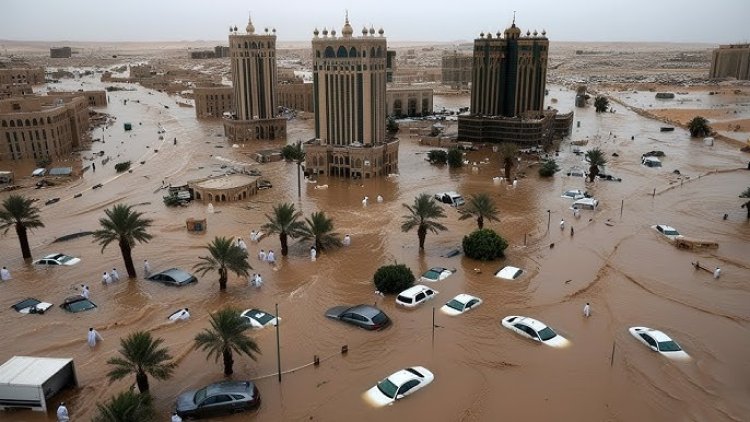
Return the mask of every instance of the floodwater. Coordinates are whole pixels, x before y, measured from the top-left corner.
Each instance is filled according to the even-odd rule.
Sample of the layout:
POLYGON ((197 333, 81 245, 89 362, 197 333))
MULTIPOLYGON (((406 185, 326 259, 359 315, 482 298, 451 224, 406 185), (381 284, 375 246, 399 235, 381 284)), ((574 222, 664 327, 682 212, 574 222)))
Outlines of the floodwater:
MULTIPOLYGON (((223 171, 222 165, 253 162, 243 151, 269 148, 271 142, 234 149, 222 139, 220 121, 196 121, 193 109, 177 107, 174 98, 135 86, 135 92, 112 92, 106 112, 118 119, 92 151, 102 150, 113 159, 67 184, 42 190, 24 189, 20 193, 37 198, 46 227, 30 233, 35 258, 57 251, 83 258, 80 265, 40 270, 23 264, 14 231, 0 240, 0 261, 13 272, 13 280, 0 284, 1 362, 15 355, 74 357, 81 388, 61 394, 75 420, 90 420, 98 403, 127 388, 134 379, 108 383, 106 359, 116 355, 120 338, 136 330, 149 330, 163 339, 180 365, 171 380, 150 382, 159 414, 166 420, 178 393, 223 379, 222 367, 192 348, 194 335, 208 326, 208 314, 226 305, 280 312, 281 383, 276 379, 276 332, 269 328, 251 333, 263 351, 257 361, 235 356, 235 379, 256 379, 264 403, 257 412, 220 420, 428 420, 451 421, 540 420, 747 420, 750 413, 750 286, 750 227, 737 195, 750 184, 747 159, 732 146, 718 142, 712 147, 691 140, 686 132, 659 133, 659 125, 620 108, 616 114, 596 115, 591 108, 576 110, 574 139, 590 139, 588 147, 600 146, 611 159, 606 170, 624 181, 593 184, 563 175, 571 165, 586 166, 565 142, 557 159, 563 170, 550 180, 539 179, 530 161, 522 161, 517 189, 492 181, 502 171, 490 148, 469 153, 470 165, 458 170, 434 167, 423 161, 428 149, 403 133, 398 177, 359 181, 320 179, 328 190, 303 182, 301 199, 297 199, 296 166, 288 163, 254 164, 275 186, 243 203, 215 204, 216 214, 206 214, 206 204, 195 203, 185 208, 166 208, 162 203, 161 181, 174 184, 223 171), (102 251, 88 236, 60 243, 51 240, 76 231, 96 229, 104 210, 119 202, 131 204, 154 220, 152 242, 135 246, 134 256, 139 274, 145 257, 156 271, 175 266, 190 270, 213 236, 242 236, 249 244, 252 266, 263 275, 264 286, 257 290, 232 274, 227 292, 220 294, 216 274, 208 274, 191 286, 172 288, 140 279, 101 286, 101 273, 114 267, 125 273, 116 245, 102 251), (475 228, 473 220, 459 221, 456 209, 446 208, 448 232, 428 234, 425 253, 418 252, 416 232, 401 233, 402 203, 411 203, 415 195, 454 189, 466 196, 487 191, 497 201, 502 221, 487 224, 510 240, 505 259, 488 263, 439 256, 475 228), (278 238, 266 237, 258 244, 249 242, 249 232, 267 221, 264 214, 281 201, 294 202, 306 215, 321 209, 333 218, 338 232, 352 234, 352 246, 320 254, 316 263, 308 259, 309 243, 292 241, 290 254, 274 269, 256 259, 258 248, 279 250, 278 238), (435 265, 457 269, 454 275, 431 286, 440 292, 435 301, 413 311, 396 308, 393 297, 375 296, 371 276, 381 264, 406 263, 416 275, 435 265), (391 407, 374 409, 362 399, 362 394, 384 376, 411 365, 424 365, 436 375, 433 384, 391 407), (324 311, 331 305, 377 303, 395 322, 383 332, 368 332, 324 318, 324 311), (566 349, 555 349, 526 340, 500 326, 500 319, 508 315, 532 316, 547 323, 572 342, 566 349), (89 285, 97 310, 69 315, 56 306, 44 315, 20 315, 9 306, 29 295, 56 305, 75 292, 82 282, 89 285), (680 343, 693 359, 682 364, 651 352, 626 331, 637 324, 663 330, 680 343), (649 226, 668 223, 690 236, 719 242, 719 249, 695 252, 675 249, 649 226), (481 297, 485 303, 466 314, 450 318, 436 311, 433 335, 432 312, 461 291, 481 297), (561 191, 584 186, 601 201, 599 209, 574 218, 561 191), (639 155, 655 149, 666 151, 663 169, 642 168, 639 155), (505 264, 525 268, 526 274, 515 282, 498 281, 492 274, 505 264), (192 217, 208 218, 207 234, 187 234, 183 220, 192 217), (95 327, 105 339, 92 351, 85 343, 87 328, 95 327), (166 317, 183 306, 193 314, 189 322, 169 323, 166 317), (720 280, 690 266, 697 259, 705 266, 723 268, 720 280), (135 162, 133 173, 115 174, 113 164, 127 159, 135 162), (582 318, 584 303, 592 304, 592 317, 582 318), (124 122, 135 123, 132 137, 121 128, 124 122), (158 123, 166 130, 164 141, 158 141, 158 123), (56 205, 42 205, 50 197, 62 198, 56 205), (320 367, 310 366, 314 355, 322 357, 320 367), (364 195, 372 198, 366 208, 360 203, 364 195), (558 230, 561 217, 566 220, 566 231, 558 230), (679 168, 684 180, 671 172, 679 168), (380 193, 383 203, 372 200, 380 193)), ((19 421, 54 420, 52 409, 47 415, 26 411, 0 413, 0 419, 19 421)), ((311 120, 290 121, 290 142, 311 136, 311 120)), ((563 112, 571 109, 574 93, 554 86, 549 93, 563 112)), ((84 79, 84 89, 103 85, 92 79, 84 79)))

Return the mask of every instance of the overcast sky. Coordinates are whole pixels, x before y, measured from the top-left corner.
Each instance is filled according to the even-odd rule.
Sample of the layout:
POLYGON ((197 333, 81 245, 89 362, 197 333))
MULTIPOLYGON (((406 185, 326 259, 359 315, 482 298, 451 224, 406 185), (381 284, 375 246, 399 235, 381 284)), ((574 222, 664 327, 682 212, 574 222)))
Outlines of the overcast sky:
POLYGON ((687 0, 435 0, 285 0, 212 0, 0 0, 0 39, 46 41, 143 41, 226 40, 230 23, 244 29, 250 10, 257 30, 275 26, 280 41, 302 41, 311 39, 313 28, 334 27, 340 31, 347 8, 357 36, 364 25, 384 28, 386 36, 392 41, 449 41, 474 39, 480 32, 502 30, 511 23, 514 9, 517 13, 516 23, 524 30, 546 29, 551 41, 636 41, 724 43, 750 41, 750 0, 717 0, 709 1, 687 0))

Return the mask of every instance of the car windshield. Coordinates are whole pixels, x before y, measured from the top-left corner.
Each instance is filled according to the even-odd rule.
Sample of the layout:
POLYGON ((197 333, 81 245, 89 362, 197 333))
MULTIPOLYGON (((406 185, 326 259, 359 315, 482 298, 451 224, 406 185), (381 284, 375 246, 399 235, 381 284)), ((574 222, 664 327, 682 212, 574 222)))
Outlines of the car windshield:
POLYGON ((664 233, 667 235, 679 235, 679 233, 675 230, 664 230, 664 233))
POLYGON ((390 398, 395 398, 398 388, 395 384, 394 384, 387 378, 377 384, 377 386, 381 393, 390 398))
POLYGON ((454 299, 450 301, 445 305, 447 306, 454 309, 459 311, 463 311, 465 305, 461 302, 455 299, 454 299))
POLYGON ((73 259, 73 257, 62 255, 60 255, 57 259, 59 262, 64 263, 65 263, 73 259))
POLYGON ((384 312, 380 312, 371 318, 374 324, 379 325, 380 325, 387 321, 387 317, 384 312))
POLYGON ((399 295, 398 298, 399 301, 401 302, 408 303, 412 303, 412 298, 403 295, 399 295))
POLYGON ((680 351, 682 350, 679 345, 675 342, 670 340, 670 341, 659 342, 658 345, 659 351, 666 352, 671 352, 680 351))
POLYGON ((197 405, 202 402, 205 398, 207 394, 207 388, 202 388, 195 393, 194 400, 193 400, 196 405, 197 405))
POLYGON ((92 309, 96 307, 93 303, 87 300, 78 300, 80 301, 73 302, 66 305, 67 310, 74 313, 88 310, 92 309))
POLYGON ((274 317, 275 316, 266 313, 260 312, 258 312, 251 315, 256 320, 262 325, 265 325, 271 321, 274 317))
POLYGON ((542 341, 546 341, 551 339, 557 336, 557 335, 551 328, 547 327, 545 327, 545 328, 539 331, 538 332, 539 336, 542 341))
POLYGON ((439 278, 440 272, 433 269, 431 269, 426 272, 425 272, 423 276, 428 279, 437 279, 439 278))

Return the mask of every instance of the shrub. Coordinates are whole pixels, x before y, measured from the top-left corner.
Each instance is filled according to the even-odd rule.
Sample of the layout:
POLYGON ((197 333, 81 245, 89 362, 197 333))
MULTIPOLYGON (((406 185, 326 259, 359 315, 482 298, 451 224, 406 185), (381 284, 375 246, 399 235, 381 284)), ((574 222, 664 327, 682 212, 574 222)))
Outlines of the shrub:
POLYGON ((36 161, 36 166, 39 168, 45 168, 52 164, 52 161, 50 157, 46 156, 36 161))
POLYGON ((539 170, 539 175, 542 177, 552 177, 556 172, 561 170, 554 159, 545 160, 539 170))
POLYGON ((493 230, 489 229, 482 229, 475 231, 464 237, 462 244, 464 252, 469 258, 485 261, 493 260, 504 256, 504 251, 508 246, 508 242, 493 230))
POLYGON ((443 150, 430 150, 428 153, 428 161, 432 164, 446 164, 448 159, 448 153, 443 150))
POLYGON ((463 153, 456 148, 453 148, 448 151, 447 157, 448 165, 452 168, 459 168, 463 166, 463 153))
POLYGON ((403 264, 397 264, 395 265, 386 265, 379 268, 374 275, 374 282, 378 291, 382 292, 384 294, 396 294, 414 285, 415 277, 410 268, 407 267, 403 264))
POLYGON ((398 132, 399 130, 399 125, 395 120, 393 117, 388 117, 386 123, 386 128, 387 132, 392 133, 398 132))
POLYGON ((126 171, 130 168, 131 164, 131 161, 127 161, 125 162, 121 162, 116 164, 115 167, 116 172, 120 173, 126 171))

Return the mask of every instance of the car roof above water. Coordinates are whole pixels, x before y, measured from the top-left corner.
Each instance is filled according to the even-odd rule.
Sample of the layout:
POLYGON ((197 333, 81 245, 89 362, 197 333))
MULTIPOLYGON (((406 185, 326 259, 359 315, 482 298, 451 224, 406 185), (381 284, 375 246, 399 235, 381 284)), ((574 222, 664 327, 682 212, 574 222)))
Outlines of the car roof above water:
POLYGON ((358 305, 349 309, 348 312, 352 312, 366 317, 371 318, 377 315, 382 312, 380 309, 373 307, 369 305, 358 305))
POLYGON ((253 391, 254 383, 250 381, 226 381, 209 385, 207 388, 208 395, 211 395, 219 393, 228 393, 249 392, 253 391))

